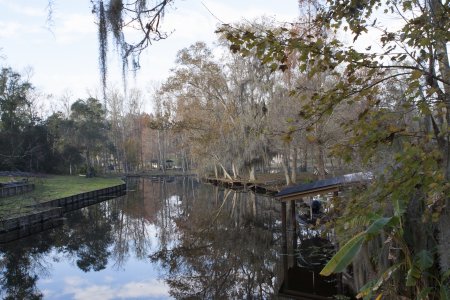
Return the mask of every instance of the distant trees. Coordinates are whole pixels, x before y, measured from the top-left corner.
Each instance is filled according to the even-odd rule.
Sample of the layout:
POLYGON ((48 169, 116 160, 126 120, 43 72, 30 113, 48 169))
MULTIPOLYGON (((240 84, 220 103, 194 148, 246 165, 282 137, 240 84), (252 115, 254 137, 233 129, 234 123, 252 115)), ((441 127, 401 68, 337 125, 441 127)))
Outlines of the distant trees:
POLYGON ((87 170, 86 171, 87 176, 92 176, 94 172, 94 164, 100 165, 101 153, 108 144, 106 132, 108 124, 106 122, 105 117, 106 113, 100 102, 94 98, 89 98, 85 100, 80 99, 73 103, 71 107, 70 121, 72 122, 72 137, 74 142, 83 153, 85 160, 87 170))
MULTIPOLYGON (((267 66, 259 57, 258 50, 251 49, 244 52, 243 57, 224 52, 219 60, 203 42, 198 42, 179 51, 172 74, 162 85, 156 95, 158 105, 159 131, 163 128, 165 133, 178 134, 184 141, 180 148, 187 151, 196 163, 198 172, 202 174, 212 174, 230 179, 244 177, 256 181, 258 172, 266 172, 278 163, 285 173, 286 184, 294 183, 300 170, 318 170, 317 175, 322 177, 342 166, 339 160, 332 161, 329 157, 332 149, 342 135, 335 125, 351 116, 342 107, 341 112, 312 121, 303 120, 298 114, 299 107, 311 105, 311 101, 299 98, 291 91, 296 87, 312 97, 318 88, 334 84, 331 76, 325 74, 318 80, 311 82, 304 73, 285 68, 285 74, 276 73, 271 66, 267 66)), ((238 25, 240 31, 274 28, 270 20, 262 20, 261 23, 238 25)), ((219 42, 221 49, 230 45, 223 39, 219 42)), ((290 59, 294 61, 298 55, 292 55, 290 59)))
POLYGON ((0 169, 13 170, 29 170, 33 169, 46 170, 51 170, 52 166, 48 163, 52 158, 52 152, 50 151, 47 136, 48 132, 46 127, 40 119, 38 119, 32 110, 32 103, 30 99, 33 87, 29 82, 23 79, 21 75, 10 68, 2 68, 0 75, 0 169))
POLYGON ((98 149, 105 141, 105 113, 96 99, 80 100, 73 104, 71 108, 71 116, 68 120, 62 113, 54 113, 45 120, 41 120, 33 109, 33 86, 18 73, 9 68, 3 68, 0 75, 0 170, 13 170, 43 172, 72 172, 72 165, 81 163, 81 153, 83 153, 88 167, 92 167, 93 156, 98 153, 98 149))
POLYGON ((158 91, 158 99, 164 103, 166 108, 173 111, 167 113, 169 128, 178 132, 182 132, 182 136, 185 141, 182 147, 188 151, 197 164, 197 171, 203 174, 214 173, 216 177, 220 175, 229 178, 238 178, 242 176, 252 180, 256 180, 256 169, 261 170, 268 167, 276 153, 273 147, 274 141, 280 137, 273 137, 270 118, 278 116, 268 109, 274 100, 277 77, 270 69, 262 65, 255 56, 243 59, 237 56, 224 55, 220 61, 214 57, 211 50, 203 43, 199 42, 180 51, 177 56, 177 65, 174 69, 172 74, 158 91))
POLYGON ((112 143, 110 149, 110 155, 112 158, 111 164, 117 171, 132 172, 144 167, 144 145, 146 138, 143 134, 146 124, 147 114, 143 113, 142 109, 143 99, 141 91, 134 89, 127 90, 127 96, 117 89, 108 89, 106 100, 107 106, 107 113, 106 117, 110 125, 108 135, 112 143))

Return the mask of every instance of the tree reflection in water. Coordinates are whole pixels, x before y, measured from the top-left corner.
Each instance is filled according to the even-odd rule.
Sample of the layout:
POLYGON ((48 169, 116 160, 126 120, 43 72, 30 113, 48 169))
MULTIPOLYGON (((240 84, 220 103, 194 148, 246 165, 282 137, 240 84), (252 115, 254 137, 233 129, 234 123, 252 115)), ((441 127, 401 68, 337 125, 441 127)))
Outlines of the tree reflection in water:
POLYGON ((75 266, 87 274, 114 270, 121 271, 117 276, 127 277, 124 272, 138 273, 128 265, 130 260, 139 261, 140 270, 152 268, 160 271, 160 275, 168 285, 170 296, 178 298, 272 298, 280 284, 281 264, 280 251, 281 237, 279 204, 273 199, 219 188, 198 183, 195 179, 186 177, 175 180, 151 179, 138 179, 130 181, 129 189, 136 191, 122 197, 100 203, 68 214, 63 226, 26 238, 0 246, 0 297, 7 299, 41 299, 44 295, 42 291, 44 278, 52 278, 52 265, 59 263, 75 266))
POLYGON ((46 273, 46 269, 42 264, 41 253, 49 250, 43 245, 36 243, 36 245, 25 249, 17 249, 14 247, 2 246, 2 255, 0 258, 0 284, 2 287, 2 291, 0 295, 2 299, 42 299, 43 295, 36 286, 36 282, 38 278, 38 274, 42 274, 46 273))
POLYGON ((176 298, 228 299, 257 298, 271 298, 279 284, 276 275, 282 271, 277 268, 280 259, 277 245, 281 236, 280 229, 276 222, 280 218, 277 206, 273 199, 261 197, 257 199, 255 195, 228 190, 220 190, 216 187, 213 195, 209 188, 201 187, 197 190, 198 195, 192 199, 184 209, 180 210, 177 203, 166 202, 164 210, 178 213, 162 214, 159 222, 166 224, 172 222, 173 226, 162 227, 162 235, 171 236, 171 247, 161 242, 161 249, 151 256, 153 261, 162 263, 166 272, 164 277, 170 287, 170 294, 176 298))

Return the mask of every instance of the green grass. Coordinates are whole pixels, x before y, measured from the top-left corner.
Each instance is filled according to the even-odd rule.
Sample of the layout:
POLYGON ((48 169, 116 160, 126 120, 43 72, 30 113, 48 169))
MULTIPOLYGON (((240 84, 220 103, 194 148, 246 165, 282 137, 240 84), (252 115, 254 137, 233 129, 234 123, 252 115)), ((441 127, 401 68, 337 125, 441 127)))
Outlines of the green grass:
POLYGON ((18 181, 23 180, 21 179, 25 177, 21 177, 5 176, 0 176, 0 183, 6 183, 14 181, 18 181))
MULTIPOLYGON (((78 176, 51 176, 36 178, 29 178, 29 182, 35 183, 35 191, 20 195, 4 198, 0 198, 0 219, 2 219, 30 212, 32 209, 25 206, 40 203, 73 195, 117 185, 124 183, 120 178, 103 178, 99 177, 89 178, 78 176)), ((0 177, 0 182, 6 182, 10 181, 10 177, 0 177)))

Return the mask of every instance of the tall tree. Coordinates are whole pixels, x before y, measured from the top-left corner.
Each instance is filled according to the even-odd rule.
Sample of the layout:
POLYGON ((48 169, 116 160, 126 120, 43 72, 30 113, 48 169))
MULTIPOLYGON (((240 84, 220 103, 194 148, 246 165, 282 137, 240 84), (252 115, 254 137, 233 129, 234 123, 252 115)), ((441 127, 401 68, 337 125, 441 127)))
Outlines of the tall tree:
POLYGON ((1 167, 7 169, 25 169, 34 153, 39 150, 40 144, 25 140, 24 136, 27 131, 31 131, 33 126, 35 126, 38 120, 34 118, 30 108, 31 104, 28 97, 30 92, 33 88, 29 82, 23 79, 21 75, 10 68, 2 68, 0 75, 0 154, 1 158, 0 163, 1 167))
POLYGON ((105 118, 105 111, 100 102, 94 98, 89 98, 85 100, 80 99, 73 103, 71 107, 71 119, 74 123, 75 130, 74 134, 78 145, 80 146, 84 153, 85 157, 87 171, 87 175, 90 176, 94 175, 94 160, 96 156, 105 145, 107 124, 105 118))

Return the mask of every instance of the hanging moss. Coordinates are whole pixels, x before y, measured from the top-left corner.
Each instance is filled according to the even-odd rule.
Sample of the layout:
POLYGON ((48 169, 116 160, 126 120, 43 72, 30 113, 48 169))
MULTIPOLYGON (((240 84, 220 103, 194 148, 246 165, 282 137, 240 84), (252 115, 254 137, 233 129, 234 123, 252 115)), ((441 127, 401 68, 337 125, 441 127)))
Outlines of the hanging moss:
POLYGON ((132 62, 133 72, 140 68, 139 60, 139 56, 142 51, 150 45, 152 41, 156 41, 167 38, 167 34, 160 31, 160 22, 165 12, 166 7, 175 0, 160 0, 149 4, 147 0, 122 1, 124 0, 109 0, 105 3, 101 0, 91 0, 93 8, 92 11, 97 16, 99 37, 99 58, 101 78, 104 96, 105 97, 107 74, 108 35, 111 34, 122 61, 122 75, 125 87, 126 85, 126 75, 128 71, 129 62, 132 62), (124 30, 127 26, 140 32, 141 36, 138 40, 133 42, 127 41, 124 30))
POLYGON ((105 98, 106 90, 107 66, 107 60, 108 40, 107 21, 104 6, 101 0, 99 4, 98 16, 99 22, 98 26, 99 48, 99 61, 101 77, 103 90, 103 95, 105 98))
POLYGON ((108 5, 107 14, 108 22, 111 29, 111 31, 115 40, 117 44, 121 45, 123 41, 122 26, 123 20, 122 18, 123 4, 122 0, 110 0, 108 5))

